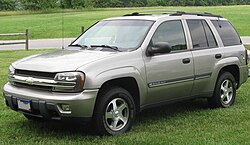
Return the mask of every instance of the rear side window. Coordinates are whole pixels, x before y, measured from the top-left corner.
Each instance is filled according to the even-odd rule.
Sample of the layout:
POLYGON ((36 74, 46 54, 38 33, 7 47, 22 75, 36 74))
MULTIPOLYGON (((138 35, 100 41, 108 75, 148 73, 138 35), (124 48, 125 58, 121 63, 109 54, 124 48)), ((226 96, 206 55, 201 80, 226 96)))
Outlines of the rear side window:
POLYGON ((240 44, 242 44, 237 32, 236 31, 233 26, 232 26, 230 22, 221 20, 212 20, 213 25, 214 25, 218 32, 223 42, 224 46, 242 45, 240 44))
POLYGON ((205 20, 187 20, 187 22, 190 32, 192 38, 193 48, 197 49, 208 48, 212 48, 217 47, 217 44, 214 36, 211 30, 205 20))
POLYGON ((214 36, 210 28, 205 20, 202 20, 202 22, 205 32, 209 48, 214 48, 218 46, 214 36))

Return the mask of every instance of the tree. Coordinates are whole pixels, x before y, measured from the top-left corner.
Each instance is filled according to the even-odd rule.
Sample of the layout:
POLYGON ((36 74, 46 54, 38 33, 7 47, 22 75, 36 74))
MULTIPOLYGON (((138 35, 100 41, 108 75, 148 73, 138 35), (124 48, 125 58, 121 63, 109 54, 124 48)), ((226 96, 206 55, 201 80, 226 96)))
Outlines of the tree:
POLYGON ((15 5, 16 1, 14 0, 0 0, 0 10, 15 10, 15 5))

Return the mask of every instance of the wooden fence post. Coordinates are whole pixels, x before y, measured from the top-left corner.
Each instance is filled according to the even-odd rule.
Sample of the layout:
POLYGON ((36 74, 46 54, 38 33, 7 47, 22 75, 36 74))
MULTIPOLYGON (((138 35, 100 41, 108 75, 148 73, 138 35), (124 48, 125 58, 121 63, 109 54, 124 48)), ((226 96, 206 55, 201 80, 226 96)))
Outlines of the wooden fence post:
POLYGON ((29 50, 29 39, 28 41, 29 38, 28 29, 26 29, 25 38, 26 39, 25 44, 26 50, 29 50))
POLYGON ((84 31, 84 26, 82 26, 82 34, 84 31))

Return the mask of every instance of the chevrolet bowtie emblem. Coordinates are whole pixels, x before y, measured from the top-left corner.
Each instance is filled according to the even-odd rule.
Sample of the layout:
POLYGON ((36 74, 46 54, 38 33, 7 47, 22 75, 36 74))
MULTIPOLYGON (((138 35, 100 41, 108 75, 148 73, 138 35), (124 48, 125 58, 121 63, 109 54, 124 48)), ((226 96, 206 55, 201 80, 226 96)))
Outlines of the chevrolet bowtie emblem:
POLYGON ((28 77, 26 80, 27 83, 31 85, 34 83, 34 79, 32 77, 28 77))

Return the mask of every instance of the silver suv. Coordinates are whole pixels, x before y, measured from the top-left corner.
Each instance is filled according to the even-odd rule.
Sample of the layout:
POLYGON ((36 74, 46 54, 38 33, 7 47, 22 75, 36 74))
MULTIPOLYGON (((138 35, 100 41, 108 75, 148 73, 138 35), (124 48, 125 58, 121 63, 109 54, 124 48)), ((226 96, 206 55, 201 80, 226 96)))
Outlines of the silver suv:
POLYGON ((31 56, 12 63, 9 69, 9 81, 4 87, 4 96, 7 106, 16 111, 23 113, 27 119, 36 119, 40 118, 58 120, 69 120, 92 121, 98 132, 103 135, 113 135, 120 134, 130 129, 137 113, 147 108, 188 99, 201 98, 208 98, 209 104, 213 107, 229 107, 235 102, 236 90, 248 79, 247 52, 234 28, 229 21, 220 16, 207 13, 197 13, 176 12, 168 14, 146 14, 134 13, 115 18, 102 20, 92 26, 64 50, 59 50, 31 56))

